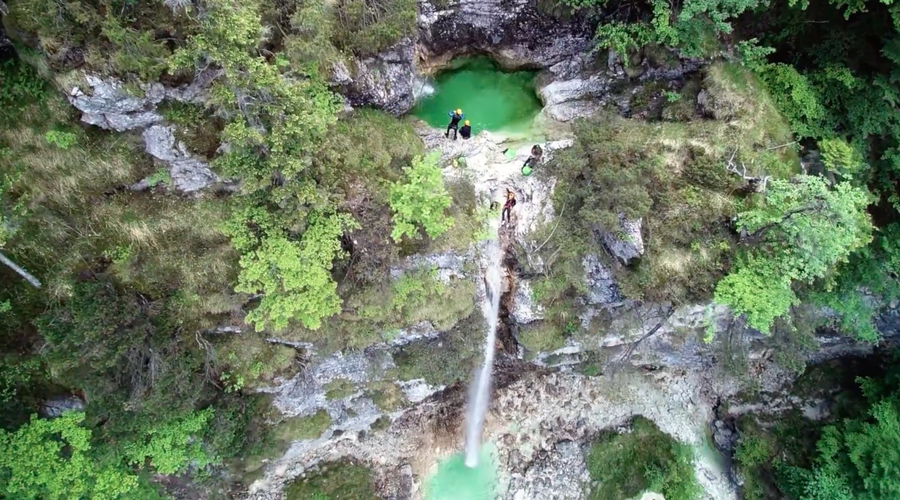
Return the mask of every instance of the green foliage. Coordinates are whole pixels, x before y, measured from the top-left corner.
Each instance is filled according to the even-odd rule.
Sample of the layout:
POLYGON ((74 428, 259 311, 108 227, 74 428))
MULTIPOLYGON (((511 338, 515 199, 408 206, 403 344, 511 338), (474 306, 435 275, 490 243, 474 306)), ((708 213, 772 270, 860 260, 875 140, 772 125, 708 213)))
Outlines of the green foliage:
POLYGON ((660 492, 667 500, 694 500, 699 499, 702 491, 694 476, 693 451, 689 446, 682 444, 660 431, 651 421, 639 417, 634 419, 630 432, 621 434, 611 433, 602 434, 591 446, 586 462, 592 480, 599 483, 590 493, 590 500, 610 500, 636 497, 646 491, 660 492))
POLYGON ((774 454, 773 452, 774 444, 769 436, 763 433, 749 433, 747 434, 742 434, 735 451, 734 458, 741 466, 749 468, 757 467, 768 462, 774 454))
POLYGON ((0 108, 10 109, 14 106, 20 106, 24 103, 38 101, 42 99, 49 91, 48 86, 32 67, 15 59, 0 62, 0 108))
POLYGON ((363 465, 349 462, 323 464, 320 469, 290 483, 285 487, 284 494, 285 500, 379 500, 374 493, 374 485, 371 471, 363 465))
POLYGON ((61 149, 68 149, 77 143, 77 137, 75 134, 63 131, 51 130, 44 135, 47 142, 61 149))
POLYGON ((285 328, 291 320, 298 320, 307 328, 316 329, 320 327, 323 319, 340 311, 340 300, 336 292, 337 286, 329 272, 335 259, 341 256, 342 252, 338 238, 353 223, 347 216, 335 214, 312 216, 301 242, 296 242, 277 234, 264 236, 258 249, 241 257, 240 263, 242 271, 235 291, 251 293, 263 292, 263 297, 258 307, 247 315, 247 319, 259 332, 268 325, 277 330, 285 328))
POLYGON ((784 64, 771 64, 766 66, 765 70, 762 76, 776 104, 790 123, 792 128, 798 136, 803 137, 817 138, 825 136, 830 129, 827 124, 827 112, 823 106, 819 92, 807 76, 797 71, 794 67, 784 64))
POLYGON ((824 427, 816 446, 816 458, 812 467, 804 468, 785 464, 780 470, 779 485, 789 498, 799 500, 820 500, 847 499, 872 500, 896 497, 900 492, 900 474, 894 466, 900 446, 900 400, 898 391, 895 364, 885 379, 862 378, 858 379, 868 403, 868 408, 855 417, 824 427))
POLYGON ((440 169, 437 164, 439 156, 436 152, 427 156, 414 158, 410 167, 404 167, 405 179, 392 185, 390 195, 390 205, 393 212, 394 227, 390 236, 398 242, 405 236, 412 238, 420 238, 419 225, 431 239, 438 237, 452 226, 453 220, 444 213, 452 202, 444 184, 440 169))
POLYGON ((338 48, 350 51, 358 55, 366 55, 375 54, 388 48, 404 37, 412 35, 416 28, 417 6, 415 0, 340 0, 335 6, 336 28, 331 38, 338 48))
POLYGON ((771 180, 766 194, 765 205, 739 214, 736 225, 746 236, 746 240, 752 244, 734 270, 716 286, 715 301, 729 305, 737 314, 746 314, 750 326, 767 334, 775 318, 788 312, 790 306, 798 301, 792 287, 795 282, 808 283, 827 276, 855 250, 870 242, 871 223, 865 210, 869 200, 868 193, 847 183, 841 183, 831 188, 821 177, 801 176, 792 181, 771 180))
POLYGON ((829 171, 838 175, 845 179, 851 179, 858 174, 865 166, 864 162, 859 152, 844 140, 838 139, 823 139, 818 142, 824 165, 829 171))
POLYGON ((166 67, 166 61, 170 53, 165 40, 176 35, 185 20, 180 18, 170 9, 160 9, 155 3, 137 0, 120 3, 106 0, 93 3, 71 2, 56 2, 45 0, 24 0, 10 5, 10 16, 14 21, 16 28, 32 35, 41 50, 48 55, 51 61, 63 67, 77 65, 77 60, 71 60, 71 51, 78 50, 89 67, 97 72, 116 73, 120 76, 148 81, 157 80, 166 67))
POLYGON ((134 465, 143 465, 147 459, 159 474, 175 474, 184 471, 190 464, 202 468, 215 461, 216 457, 210 457, 203 448, 202 441, 195 438, 213 416, 213 410, 209 408, 198 412, 194 412, 181 418, 169 420, 159 426, 147 430, 142 438, 125 446, 125 457, 128 462, 134 465))
POLYGON ((617 121, 600 126, 586 122, 580 122, 576 127, 576 143, 570 148, 564 149, 553 160, 553 170, 560 174, 559 188, 554 191, 557 204, 564 206, 587 226, 614 232, 619 229, 619 212, 630 220, 641 218, 649 211, 652 201, 648 188, 650 180, 650 173, 654 167, 654 159, 646 149, 619 140, 619 136, 624 133, 622 122, 617 121))
POLYGON ((0 429, 0 448, 3 452, 0 456, 0 491, 12 498, 35 500, 113 500, 137 487, 137 477, 115 467, 99 463, 91 457, 91 431, 81 425, 84 419, 84 413, 71 412, 52 420, 43 420, 33 416, 30 422, 11 434, 0 429))
POLYGON ((147 182, 149 186, 154 187, 161 184, 165 185, 169 185, 171 182, 171 177, 168 169, 160 168, 153 174, 147 178, 147 182))

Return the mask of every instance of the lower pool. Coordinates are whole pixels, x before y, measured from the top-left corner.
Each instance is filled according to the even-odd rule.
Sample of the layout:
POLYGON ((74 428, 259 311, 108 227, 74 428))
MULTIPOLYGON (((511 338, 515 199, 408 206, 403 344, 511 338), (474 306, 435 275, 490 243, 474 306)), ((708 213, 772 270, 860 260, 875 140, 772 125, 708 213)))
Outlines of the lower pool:
POLYGON ((537 72, 529 71, 504 72, 490 59, 482 57, 468 57, 454 60, 450 68, 438 74, 433 81, 434 92, 420 100, 411 113, 436 128, 446 128, 450 119, 447 112, 460 108, 472 127, 473 135, 483 130, 493 131, 508 130, 514 131, 527 129, 542 107, 535 93, 534 80, 537 72))

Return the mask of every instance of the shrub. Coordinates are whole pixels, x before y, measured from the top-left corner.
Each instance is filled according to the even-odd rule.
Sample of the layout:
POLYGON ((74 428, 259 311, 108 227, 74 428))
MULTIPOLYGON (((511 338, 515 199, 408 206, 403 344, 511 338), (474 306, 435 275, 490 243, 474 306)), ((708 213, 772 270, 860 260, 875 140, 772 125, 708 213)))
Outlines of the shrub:
POLYGON ((390 236, 398 242, 405 236, 413 238, 420 238, 419 225, 431 239, 438 237, 452 226, 453 220, 444 213, 452 201, 444 185, 440 169, 437 164, 439 156, 436 152, 427 156, 414 158, 411 166, 404 168, 405 178, 403 182, 394 183, 391 188, 390 205, 394 213, 394 228, 390 236))
POLYGON ((284 493, 285 500, 379 500, 374 493, 374 485, 371 473, 369 469, 360 464, 351 462, 339 462, 321 465, 315 472, 308 473, 306 477, 297 479, 285 486, 284 493))
POLYGON ((565 345, 565 337, 561 328, 550 322, 546 321, 539 322, 522 326, 517 337, 518 341, 522 345, 529 351, 534 353, 543 352, 551 352, 561 348, 565 345))
POLYGON ((415 0, 340 0, 335 10, 336 20, 336 29, 331 37, 338 48, 351 51, 359 55, 368 55, 377 53, 386 49, 404 37, 413 34, 416 28, 417 6, 415 0))
POLYGON ((667 500, 698 500, 702 491, 694 476, 693 451, 689 446, 680 443, 662 432, 651 422, 641 417, 633 419, 630 431, 622 434, 604 433, 592 444, 587 457, 587 467, 592 480, 600 483, 590 493, 590 500, 615 500, 635 497, 646 491, 660 492, 667 500))

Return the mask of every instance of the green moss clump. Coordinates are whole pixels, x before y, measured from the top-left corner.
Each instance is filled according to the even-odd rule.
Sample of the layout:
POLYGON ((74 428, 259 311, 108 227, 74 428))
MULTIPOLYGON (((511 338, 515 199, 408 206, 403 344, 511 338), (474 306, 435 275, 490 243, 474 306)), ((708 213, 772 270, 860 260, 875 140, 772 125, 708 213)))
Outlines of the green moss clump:
POLYGON ((403 406, 405 398, 399 387, 395 383, 381 381, 369 384, 366 389, 367 392, 377 406, 384 412, 392 412, 403 406))
POLYGON ((524 346, 529 352, 552 352, 565 346, 565 337, 562 329, 550 322, 546 321, 540 321, 521 327, 517 338, 520 344, 524 346))
POLYGON ((345 379, 336 379, 326 384, 324 387, 326 391, 326 398, 333 400, 342 399, 354 394, 357 390, 356 386, 352 381, 345 379))
POLYGON ((418 342, 404 346, 394 353, 394 359, 398 369, 398 379, 403 380, 423 379, 428 383, 434 385, 448 385, 458 380, 466 380, 480 361, 481 344, 485 327, 482 315, 476 312, 461 322, 443 337, 425 342, 418 342))
POLYGON ((652 422, 642 417, 633 419, 630 432, 619 434, 611 432, 602 434, 591 446, 587 459, 587 466, 592 480, 599 484, 590 493, 589 500, 617 500, 639 496, 642 492, 651 491, 661 493, 668 500, 695 500, 700 497, 701 489, 695 478, 693 464, 693 452, 690 447, 678 442, 658 429, 652 422))
POLYGON ((304 478, 300 478, 287 485, 284 490, 284 500, 379 500, 374 491, 374 485, 371 470, 361 464, 349 462, 328 463, 320 467, 318 471, 304 478))

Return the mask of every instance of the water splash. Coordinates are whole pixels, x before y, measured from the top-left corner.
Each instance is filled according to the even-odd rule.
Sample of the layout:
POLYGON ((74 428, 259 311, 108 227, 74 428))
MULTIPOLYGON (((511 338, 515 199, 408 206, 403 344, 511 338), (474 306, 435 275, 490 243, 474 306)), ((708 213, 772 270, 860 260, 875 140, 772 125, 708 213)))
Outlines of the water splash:
POLYGON ((413 83, 413 92, 414 100, 418 101, 423 98, 431 96, 435 93, 435 88, 432 82, 428 78, 422 77, 416 77, 413 83))
POLYGON ((474 468, 467 467, 462 453, 455 454, 438 463, 434 474, 426 481, 424 489, 424 498, 428 500, 495 500, 497 496, 497 480, 496 461, 492 455, 486 451, 482 451, 479 465, 474 468))
POLYGON ((484 349, 484 363, 473 381, 469 396, 467 420, 466 425, 466 446, 465 465, 471 468, 478 465, 481 436, 485 417, 489 404, 491 388, 491 378, 495 354, 496 333, 498 324, 501 289, 501 251, 498 239, 493 239, 486 242, 485 254, 487 258, 487 266, 485 276, 485 296, 482 302, 482 311, 488 322, 488 327, 484 349))

